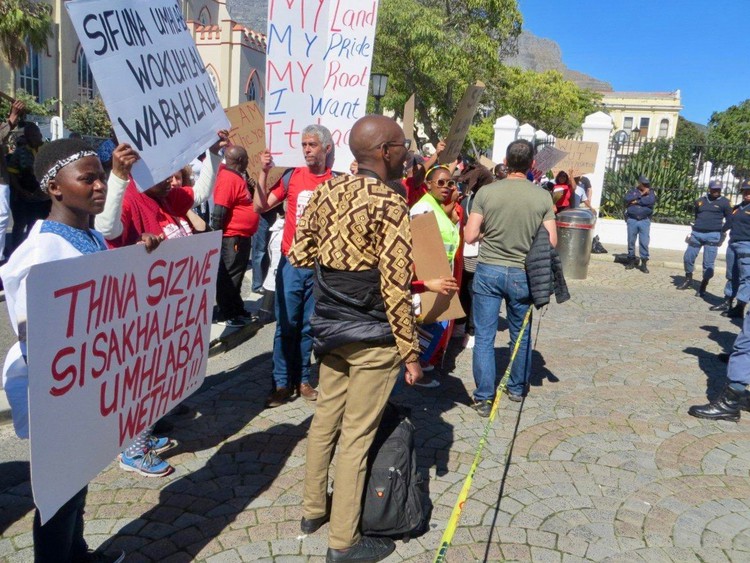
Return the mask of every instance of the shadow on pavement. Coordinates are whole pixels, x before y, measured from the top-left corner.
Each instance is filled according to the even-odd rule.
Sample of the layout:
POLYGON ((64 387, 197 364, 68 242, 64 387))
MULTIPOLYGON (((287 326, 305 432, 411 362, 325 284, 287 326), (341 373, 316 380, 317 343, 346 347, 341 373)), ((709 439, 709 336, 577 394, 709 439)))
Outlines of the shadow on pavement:
POLYGON ((512 436, 507 448, 506 458, 498 492, 497 501, 494 508, 492 521, 490 525, 483 560, 485 562, 490 561, 489 557, 492 545, 497 542, 493 538, 495 529, 497 524, 497 520, 503 496, 508 473, 511 465, 515 440, 519 431, 520 422, 525 402, 525 397, 520 405, 514 427, 512 436))
POLYGON ((107 549, 125 549, 129 556, 137 553, 156 561, 168 558, 172 561, 192 561, 202 549, 230 526, 247 507, 274 483, 297 444, 306 435, 311 416, 299 425, 283 423, 263 431, 248 434, 226 443, 210 458, 205 466, 174 481, 161 491, 158 504, 136 520, 122 528, 119 533, 108 542, 107 549))
POLYGON ((26 461, 14 461, 10 462, 0 463, 0 535, 14 523, 25 516, 34 506, 31 496, 30 479, 30 464, 26 461))

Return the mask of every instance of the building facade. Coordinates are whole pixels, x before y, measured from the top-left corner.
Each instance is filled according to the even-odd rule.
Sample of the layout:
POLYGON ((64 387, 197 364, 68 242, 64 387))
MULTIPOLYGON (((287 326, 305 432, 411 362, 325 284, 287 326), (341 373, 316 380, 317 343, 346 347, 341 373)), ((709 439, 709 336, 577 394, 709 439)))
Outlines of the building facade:
POLYGON ((606 112, 612 117, 615 131, 623 130, 628 133, 631 139, 645 138, 652 139, 662 138, 669 139, 675 137, 679 113, 682 109, 680 93, 679 89, 673 92, 601 92, 603 97, 602 102, 606 112))
MULTIPOLYGON (((182 0, 183 14, 224 108, 254 99, 263 108, 265 96, 265 35, 247 28, 236 22, 228 11, 226 3, 216 0, 182 0)), ((58 114, 64 118, 69 107, 76 103, 84 103, 94 98, 99 92, 75 31, 65 8, 65 0, 42 0, 52 6, 53 34, 49 39, 45 50, 31 50, 27 66, 16 72, 0 61, 0 90, 14 96, 18 89, 23 89, 40 101, 56 99, 62 102, 58 106, 58 114)))

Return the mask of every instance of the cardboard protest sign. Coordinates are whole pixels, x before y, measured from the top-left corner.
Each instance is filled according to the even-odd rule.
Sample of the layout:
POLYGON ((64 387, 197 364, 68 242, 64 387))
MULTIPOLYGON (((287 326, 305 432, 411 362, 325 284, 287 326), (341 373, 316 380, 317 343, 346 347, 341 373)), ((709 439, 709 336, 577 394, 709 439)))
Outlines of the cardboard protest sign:
POLYGON ((229 131, 229 139, 233 145, 242 146, 248 153, 248 174, 253 178, 257 179, 262 167, 260 160, 260 155, 265 149, 265 129, 264 116, 259 107, 253 100, 224 110, 231 125, 229 131))
POLYGON ((220 253, 221 231, 165 241, 149 255, 141 245, 37 265, 31 269, 27 281, 29 388, 32 483, 34 498, 44 523, 116 457, 142 431, 199 388, 206 373, 211 320, 220 253))
MULTIPOLYGON (((449 277, 453 276, 434 213, 426 213, 415 216, 411 221, 411 227, 414 261, 416 273, 416 279, 423 280, 435 279, 442 276, 449 277)), ((440 321, 455 319, 465 316, 459 297, 458 292, 446 295, 429 292, 420 293, 422 311, 419 320, 425 324, 440 321)))
POLYGON ((550 145, 546 145, 536 154, 535 159, 534 169, 539 171, 540 175, 544 175, 567 156, 566 152, 550 145))
POLYGON ((595 166, 598 149, 598 143, 578 141, 566 139, 557 139, 554 147, 567 153, 565 157, 554 166, 555 170, 573 170, 577 175, 595 172, 595 166))
POLYGON ((481 155, 479 159, 479 164, 480 164, 488 169, 493 172, 496 165, 493 161, 485 156, 481 155))
POLYGON ((171 175, 207 149, 217 140, 216 131, 230 128, 216 92, 183 18, 180 3, 175 0, 74 0, 65 4, 108 112, 118 140, 129 144, 140 153, 140 160, 133 166, 132 175, 141 190, 147 189, 171 175))
POLYGON ((481 96, 485 89, 485 85, 479 81, 474 85, 470 85, 467 89, 462 98, 452 122, 449 134, 446 140, 446 148, 441 154, 439 160, 439 164, 448 164, 454 161, 459 155, 464 143, 471 124, 478 108, 481 96))
POLYGON ((406 139, 411 140, 413 150, 417 150, 416 141, 414 133, 415 121, 415 94, 412 94, 405 104, 403 116, 403 128, 406 139))
POLYGON ((348 145, 351 127, 357 120, 365 115, 377 16, 378 1, 350 2, 343 0, 318 0, 314 2, 288 0, 268 2, 266 74, 267 100, 265 104, 267 146, 273 154, 275 163, 280 166, 298 166, 302 160, 301 133, 305 126, 316 123, 322 124, 331 131, 335 147, 335 170, 347 171, 353 158, 348 145))

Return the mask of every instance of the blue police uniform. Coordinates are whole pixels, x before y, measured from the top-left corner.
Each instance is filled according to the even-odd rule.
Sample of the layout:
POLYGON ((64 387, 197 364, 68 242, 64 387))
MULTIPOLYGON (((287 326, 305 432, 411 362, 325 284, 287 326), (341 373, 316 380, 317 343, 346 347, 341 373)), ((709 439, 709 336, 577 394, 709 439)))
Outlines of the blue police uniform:
POLYGON ((651 218, 656 200, 653 192, 649 186, 649 190, 645 195, 636 187, 629 190, 625 196, 627 233, 628 243, 628 261, 627 268, 633 268, 639 263, 635 255, 636 237, 639 243, 639 255, 642 261, 641 270, 647 273, 646 263, 649 258, 650 228, 651 218))
POLYGON ((734 307, 724 311, 722 315, 732 318, 742 318, 746 304, 750 299, 750 203, 742 202, 733 209, 730 221, 729 247, 727 253, 727 281, 724 292, 726 300, 724 305, 726 309, 731 304, 731 300, 736 298, 737 302, 734 307))
POLYGON ((728 199, 718 194, 714 196, 709 193, 697 200, 694 204, 695 221, 687 241, 688 245, 683 258, 686 279, 679 289, 688 289, 693 276, 695 261, 703 247, 703 277, 699 292, 704 295, 709 280, 714 276, 714 266, 719 247, 722 243, 729 226, 732 208, 728 199))

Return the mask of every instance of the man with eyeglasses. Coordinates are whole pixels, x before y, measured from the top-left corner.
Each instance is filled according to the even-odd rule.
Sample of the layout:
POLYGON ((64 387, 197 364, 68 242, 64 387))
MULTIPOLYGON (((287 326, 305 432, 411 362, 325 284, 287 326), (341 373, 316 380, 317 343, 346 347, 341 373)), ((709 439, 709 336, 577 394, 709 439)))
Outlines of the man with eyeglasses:
POLYGON ((410 288, 413 267, 409 215, 404 199, 393 186, 401 177, 408 144, 399 125, 388 117, 371 115, 358 120, 351 130, 350 147, 358 163, 358 176, 340 176, 324 183, 314 193, 298 223, 296 235, 287 259, 296 267, 315 268, 316 305, 311 321, 316 356, 320 359, 319 398, 308 436, 301 531, 311 535, 330 519, 327 561, 381 561, 396 548, 392 539, 361 536, 359 527, 368 453, 402 364, 405 368, 405 381, 412 386, 422 377, 410 288), (330 504, 327 498, 329 466, 338 443, 334 493, 330 504))
POLYGON ((333 177, 331 169, 334 147, 330 131, 322 125, 310 125, 303 130, 301 140, 306 166, 288 170, 269 191, 266 185, 267 174, 274 165, 270 152, 266 150, 261 155, 262 169, 254 196, 254 207, 257 213, 262 213, 285 202, 285 220, 281 248, 282 254, 276 272, 275 315, 277 320, 273 353, 273 371, 274 389, 266 401, 266 407, 273 408, 280 406, 298 395, 309 401, 316 401, 318 393, 309 383, 311 364, 312 340, 310 328, 310 317, 314 308, 313 285, 313 269, 305 267, 294 268, 286 258, 292 245, 298 221, 319 185, 333 177))

